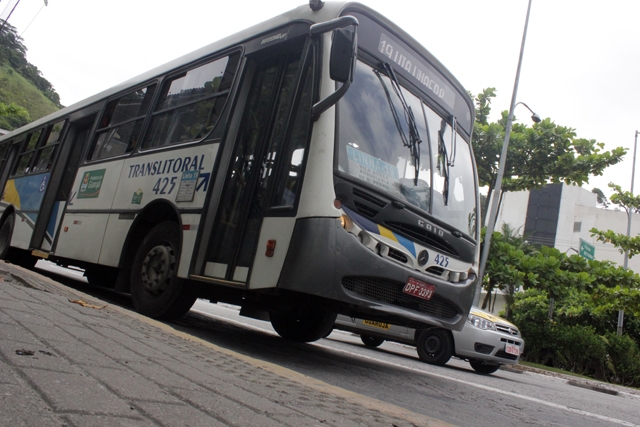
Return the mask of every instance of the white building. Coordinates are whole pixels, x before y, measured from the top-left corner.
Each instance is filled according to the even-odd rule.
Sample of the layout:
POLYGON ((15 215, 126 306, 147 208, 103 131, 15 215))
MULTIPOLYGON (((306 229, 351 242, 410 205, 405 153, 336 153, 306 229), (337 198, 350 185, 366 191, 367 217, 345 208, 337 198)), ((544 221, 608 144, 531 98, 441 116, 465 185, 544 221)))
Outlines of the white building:
MULTIPOLYGON (((612 230, 618 233, 626 234, 627 226, 627 211, 598 208, 596 195, 590 191, 577 186, 562 184, 551 184, 539 190, 506 193, 503 198, 502 205, 498 214, 495 230, 500 232, 503 223, 507 223, 525 237, 528 242, 554 247, 570 255, 580 252, 580 238, 594 247, 596 260, 610 260, 623 267, 624 256, 613 245, 599 242, 591 234, 589 230, 596 228, 602 230, 612 230)), ((640 234, 640 217, 636 214, 632 214, 631 237, 640 234)), ((640 255, 629 259, 628 268, 640 274, 640 255)))

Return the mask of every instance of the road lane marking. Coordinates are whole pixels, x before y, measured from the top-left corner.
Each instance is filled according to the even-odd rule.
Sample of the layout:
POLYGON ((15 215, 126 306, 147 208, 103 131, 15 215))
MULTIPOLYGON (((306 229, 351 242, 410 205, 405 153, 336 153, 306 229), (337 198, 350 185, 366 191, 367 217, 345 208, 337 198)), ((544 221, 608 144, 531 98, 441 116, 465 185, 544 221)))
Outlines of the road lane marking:
POLYGON ((499 393, 505 395, 525 400, 554 408, 577 414, 602 420, 607 422, 621 425, 627 427, 640 427, 640 425, 626 421, 573 408, 567 406, 512 392, 456 378, 441 374, 426 371, 408 366, 382 360, 373 357, 351 352, 347 350, 338 349, 318 343, 314 343, 314 345, 328 349, 363 358, 380 363, 392 366, 406 369, 423 374, 434 376, 443 379, 449 380, 495 393, 499 393))
MULTIPOLYGON (((426 371, 408 366, 402 365, 342 349, 339 349, 317 342, 311 344, 326 349, 362 358, 395 367, 399 367, 423 374, 430 375, 443 379, 453 381, 487 391, 525 400, 568 412, 593 418, 627 427, 640 427, 640 425, 614 418, 569 407, 565 405, 559 404, 528 396, 460 379, 441 374, 426 371)), ((266 328, 263 328, 253 325, 196 309, 191 309, 197 313, 209 316, 247 328, 268 333, 274 335, 278 334, 266 328)))

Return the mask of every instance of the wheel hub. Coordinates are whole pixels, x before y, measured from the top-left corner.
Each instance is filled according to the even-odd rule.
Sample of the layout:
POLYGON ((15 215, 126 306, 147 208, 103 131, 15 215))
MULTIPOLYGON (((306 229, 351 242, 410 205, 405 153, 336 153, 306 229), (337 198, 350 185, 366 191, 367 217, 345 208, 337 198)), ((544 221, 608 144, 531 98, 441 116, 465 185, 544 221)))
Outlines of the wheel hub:
POLYGON ((436 353, 440 350, 441 346, 441 343, 438 337, 434 336, 430 336, 425 342, 425 346, 424 344, 425 349, 428 353, 432 355, 436 353))
POLYGON ((175 263, 175 257, 172 248, 164 245, 160 245, 153 248, 149 251, 142 264, 141 276, 143 288, 148 292, 155 295, 160 294, 166 290, 173 275, 173 270, 175 263))

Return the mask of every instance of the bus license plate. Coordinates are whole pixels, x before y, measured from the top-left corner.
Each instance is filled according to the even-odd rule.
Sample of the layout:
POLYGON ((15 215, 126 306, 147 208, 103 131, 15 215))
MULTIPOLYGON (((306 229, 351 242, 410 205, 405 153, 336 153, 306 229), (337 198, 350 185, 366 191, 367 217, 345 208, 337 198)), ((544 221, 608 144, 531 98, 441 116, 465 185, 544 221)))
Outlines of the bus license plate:
POLYGON ((415 296, 422 299, 430 300, 434 294, 436 289, 436 286, 418 280, 410 277, 409 276, 408 280, 403 289, 404 293, 415 296))
POLYGON ((366 325, 386 330, 390 330, 390 325, 387 323, 377 321, 367 320, 363 320, 363 324, 366 325))
POLYGON ((516 345, 507 343, 505 346, 505 351, 506 353, 514 355, 519 356, 520 350, 518 346, 516 345))

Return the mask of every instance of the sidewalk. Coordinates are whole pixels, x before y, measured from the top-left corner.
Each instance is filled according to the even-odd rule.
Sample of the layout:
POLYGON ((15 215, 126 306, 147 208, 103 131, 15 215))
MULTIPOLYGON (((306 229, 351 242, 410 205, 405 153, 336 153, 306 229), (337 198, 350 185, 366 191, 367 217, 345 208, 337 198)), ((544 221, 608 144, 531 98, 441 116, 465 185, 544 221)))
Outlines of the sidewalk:
POLYGON ((31 271, 0 261, 0 426, 89 426, 93 427, 110 426, 292 426, 443 426, 448 424, 338 388, 275 365, 238 354, 175 330, 169 326, 120 307, 110 305, 31 271))

